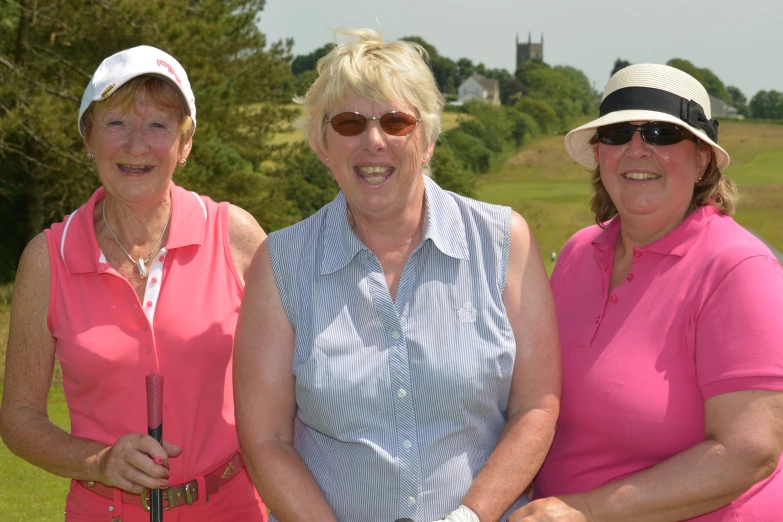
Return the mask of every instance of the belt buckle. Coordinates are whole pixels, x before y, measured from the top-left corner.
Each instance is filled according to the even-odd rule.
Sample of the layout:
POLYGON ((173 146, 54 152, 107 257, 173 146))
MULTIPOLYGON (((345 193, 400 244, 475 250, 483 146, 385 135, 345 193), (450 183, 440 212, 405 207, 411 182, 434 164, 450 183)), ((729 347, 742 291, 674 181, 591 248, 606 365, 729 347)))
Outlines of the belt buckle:
MULTIPOLYGON (((163 492, 162 499, 168 501, 168 506, 163 506, 163 511, 171 510, 172 508, 177 507, 174 503, 174 498, 172 498, 173 490, 178 488, 169 488, 163 492)), ((185 493, 185 502, 188 506, 193 504, 193 492, 198 486, 191 486, 190 483, 185 485, 184 489, 185 493)), ((145 489, 141 495, 141 505, 145 511, 150 512, 151 508, 149 504, 150 489, 145 489)), ((182 493, 177 493, 177 497, 181 497, 182 493)))
POLYGON ((192 484, 194 483, 190 482, 185 485, 185 503, 188 505, 192 505, 194 501, 193 496, 194 491, 197 491, 197 484, 192 484))

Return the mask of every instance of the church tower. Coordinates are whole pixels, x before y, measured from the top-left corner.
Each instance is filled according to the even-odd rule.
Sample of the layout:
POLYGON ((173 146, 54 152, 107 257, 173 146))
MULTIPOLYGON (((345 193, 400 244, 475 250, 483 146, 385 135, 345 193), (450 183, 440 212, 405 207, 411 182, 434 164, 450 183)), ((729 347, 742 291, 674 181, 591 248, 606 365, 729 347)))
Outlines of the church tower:
POLYGON ((519 68, 523 62, 535 59, 543 61, 543 47, 544 41, 543 32, 541 35, 540 43, 532 43, 532 33, 529 32, 528 40, 527 43, 519 43, 519 35, 516 36, 516 67, 519 68))

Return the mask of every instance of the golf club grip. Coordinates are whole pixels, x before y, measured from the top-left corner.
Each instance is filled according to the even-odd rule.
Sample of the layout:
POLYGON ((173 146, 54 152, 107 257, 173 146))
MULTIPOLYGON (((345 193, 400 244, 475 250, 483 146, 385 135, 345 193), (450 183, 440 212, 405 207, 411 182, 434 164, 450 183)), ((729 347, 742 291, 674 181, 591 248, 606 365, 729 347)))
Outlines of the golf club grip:
MULTIPOLYGON (((158 443, 162 443, 163 389, 163 376, 157 373, 153 373, 146 376, 147 408, 148 430, 148 434, 154 438, 158 443)), ((162 522, 163 514, 163 502, 162 491, 159 489, 151 489, 149 503, 150 509, 150 522, 162 522)))

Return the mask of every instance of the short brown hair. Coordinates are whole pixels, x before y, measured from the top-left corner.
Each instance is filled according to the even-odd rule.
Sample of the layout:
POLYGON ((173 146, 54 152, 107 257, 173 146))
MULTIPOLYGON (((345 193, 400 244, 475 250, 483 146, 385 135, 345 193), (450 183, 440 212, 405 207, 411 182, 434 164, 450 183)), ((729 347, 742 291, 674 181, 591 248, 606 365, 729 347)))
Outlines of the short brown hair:
MULTIPOLYGON (((715 206, 720 213, 730 216, 734 215, 738 201, 737 187, 733 180, 723 175, 717 167, 717 160, 714 149, 710 147, 711 157, 704 174, 699 182, 695 185, 692 199, 687 212, 689 214, 698 207, 708 205, 715 206)), ((593 193, 591 201, 591 209, 594 215, 596 223, 603 228, 605 222, 617 215, 617 210, 602 182, 599 165, 592 172, 591 182, 593 193)), ((598 142, 595 136, 590 140, 590 144, 598 142)))
POLYGON ((139 94, 145 93, 156 107, 175 111, 179 121, 180 140, 182 144, 194 134, 195 127, 191 118, 188 114, 188 105, 180 92, 167 81, 157 76, 151 75, 141 75, 136 77, 119 87, 108 99, 94 102, 86 109, 83 116, 85 137, 89 136, 92 128, 95 108, 99 106, 118 107, 125 113, 130 112, 133 108, 135 101, 139 94))

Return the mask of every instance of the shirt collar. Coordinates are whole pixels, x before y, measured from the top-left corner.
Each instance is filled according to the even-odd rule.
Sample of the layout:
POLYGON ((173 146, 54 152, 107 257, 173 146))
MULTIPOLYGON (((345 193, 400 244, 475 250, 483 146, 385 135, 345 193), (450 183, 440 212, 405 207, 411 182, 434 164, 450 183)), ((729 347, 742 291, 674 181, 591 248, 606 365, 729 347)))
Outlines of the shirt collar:
MULTIPOLYGON (((93 218, 95 207, 103 199, 105 191, 103 187, 99 187, 85 204, 66 218, 60 245, 60 254, 70 273, 80 273, 97 272, 101 264, 101 252, 98 245, 94 227, 93 218)), ((165 247, 169 249, 192 245, 201 245, 206 227, 206 207, 198 194, 185 190, 171 183, 172 213, 168 239, 165 247)))
MULTIPOLYGON (((637 250, 653 252, 663 255, 673 255, 681 257, 685 255, 698 238, 709 220, 718 211, 713 205, 704 205, 697 208, 692 212, 673 230, 663 237, 644 247, 637 250)), ((620 218, 616 215, 608 224, 606 229, 602 229, 595 237, 592 243, 599 251, 606 252, 614 249, 620 229, 620 218)))
MULTIPOLYGON (((470 258, 465 233, 465 228, 459 208, 453 197, 444 191, 430 177, 424 176, 425 202, 425 217, 422 244, 429 239, 444 254, 457 259, 467 260, 470 258)), ((347 216, 347 203, 341 191, 329 205, 325 221, 323 240, 324 253, 321 265, 321 275, 330 274, 346 266, 360 250, 367 249, 349 226, 347 216)))

